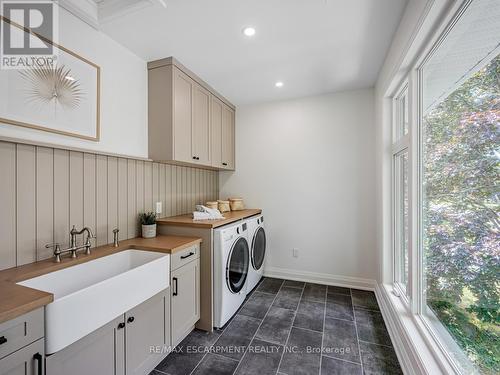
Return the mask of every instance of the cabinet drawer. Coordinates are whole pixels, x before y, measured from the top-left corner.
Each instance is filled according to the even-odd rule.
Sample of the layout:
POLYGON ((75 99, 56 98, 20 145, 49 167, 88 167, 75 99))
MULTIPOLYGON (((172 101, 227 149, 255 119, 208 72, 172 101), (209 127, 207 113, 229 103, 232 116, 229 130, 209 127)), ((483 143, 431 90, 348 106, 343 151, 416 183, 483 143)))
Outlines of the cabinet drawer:
POLYGON ((43 337, 44 335, 44 311, 42 307, 38 309, 30 312, 6 322, 0 324, 0 359, 27 345, 43 337))
POLYGON ((171 269, 172 271, 200 257, 200 248, 199 244, 192 246, 177 252, 171 255, 171 269))
POLYGON ((0 375, 44 375, 44 340, 41 339, 19 350, 0 360, 0 375))

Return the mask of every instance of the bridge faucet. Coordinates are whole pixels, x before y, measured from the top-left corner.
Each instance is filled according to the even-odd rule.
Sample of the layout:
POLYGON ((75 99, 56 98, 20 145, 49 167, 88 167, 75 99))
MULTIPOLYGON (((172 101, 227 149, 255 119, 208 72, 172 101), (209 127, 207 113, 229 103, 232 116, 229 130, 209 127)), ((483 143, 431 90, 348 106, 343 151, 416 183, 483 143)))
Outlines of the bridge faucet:
POLYGON ((96 238, 92 231, 89 227, 84 227, 82 230, 78 231, 74 225, 70 232, 70 247, 62 251, 59 243, 48 244, 44 247, 49 248, 54 248, 54 256, 57 263, 61 262, 61 256, 66 253, 71 253, 71 258, 77 258, 77 251, 84 248, 85 250, 85 254, 89 255, 91 252, 92 243, 91 245, 91 239, 96 238), (80 246, 77 246, 76 236, 84 233, 85 231, 87 234, 86 239, 84 244, 80 246))
POLYGON ((85 254, 88 255, 92 252, 90 251, 91 247, 91 243, 90 239, 96 238, 95 237, 92 231, 89 227, 85 227, 79 231, 78 231, 74 225, 73 226, 70 232, 71 237, 70 248, 70 249, 74 249, 74 252, 72 252, 72 257, 76 257, 76 251, 82 248, 86 248, 85 254), (79 247, 76 246, 76 236, 84 233, 85 231, 87 234, 86 240, 84 245, 79 247))

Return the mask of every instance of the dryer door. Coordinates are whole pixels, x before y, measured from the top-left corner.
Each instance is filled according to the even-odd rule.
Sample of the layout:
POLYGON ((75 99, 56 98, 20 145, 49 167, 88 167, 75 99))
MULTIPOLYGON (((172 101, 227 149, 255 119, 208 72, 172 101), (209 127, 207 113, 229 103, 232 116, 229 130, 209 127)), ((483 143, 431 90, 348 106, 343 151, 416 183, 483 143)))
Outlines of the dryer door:
POLYGON ((259 270, 262 266, 264 261, 266 248, 266 236, 265 231, 263 227, 259 227, 255 232, 252 242, 252 265, 255 270, 259 270))
POLYGON ((226 279, 229 290, 233 293, 237 293, 241 291, 244 286, 248 274, 249 260, 249 248, 247 240, 240 237, 233 245, 227 261, 226 270, 226 279))

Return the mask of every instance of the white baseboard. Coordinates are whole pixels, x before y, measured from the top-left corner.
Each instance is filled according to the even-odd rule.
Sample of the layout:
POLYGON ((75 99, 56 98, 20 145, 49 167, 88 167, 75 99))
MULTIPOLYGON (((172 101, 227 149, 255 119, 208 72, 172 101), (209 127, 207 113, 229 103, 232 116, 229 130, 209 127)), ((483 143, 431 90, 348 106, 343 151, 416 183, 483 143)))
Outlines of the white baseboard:
POLYGON ((320 273, 309 272, 275 267, 266 267, 264 270, 264 276, 269 277, 300 281, 314 283, 358 289, 375 291, 376 280, 360 278, 320 273))

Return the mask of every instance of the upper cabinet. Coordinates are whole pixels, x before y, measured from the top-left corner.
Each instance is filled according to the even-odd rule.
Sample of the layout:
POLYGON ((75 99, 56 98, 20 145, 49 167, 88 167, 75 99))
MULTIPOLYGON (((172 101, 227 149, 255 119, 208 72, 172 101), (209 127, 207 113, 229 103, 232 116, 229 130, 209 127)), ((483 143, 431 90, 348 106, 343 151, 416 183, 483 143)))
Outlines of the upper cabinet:
POLYGON ((211 139, 212 161, 212 166, 216 168, 234 170, 234 153, 235 149, 234 144, 235 129, 234 131, 235 120, 234 122, 235 114, 234 110, 215 97, 212 97, 211 104, 211 139))
POLYGON ((172 162, 183 165, 192 165, 209 168, 234 170, 235 166, 234 158, 235 120, 235 107, 193 73, 172 58, 168 58, 148 63, 148 99, 149 157, 156 161, 172 162))

